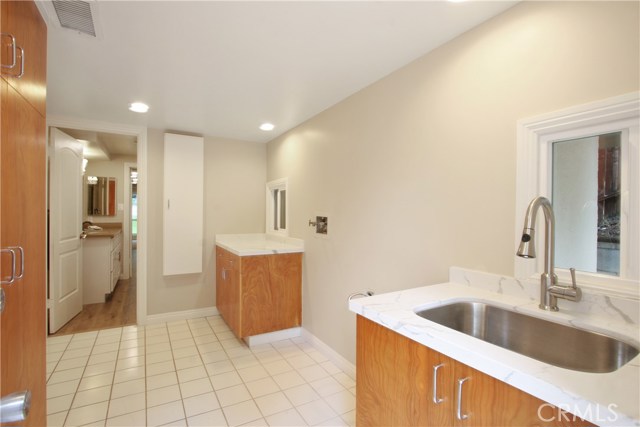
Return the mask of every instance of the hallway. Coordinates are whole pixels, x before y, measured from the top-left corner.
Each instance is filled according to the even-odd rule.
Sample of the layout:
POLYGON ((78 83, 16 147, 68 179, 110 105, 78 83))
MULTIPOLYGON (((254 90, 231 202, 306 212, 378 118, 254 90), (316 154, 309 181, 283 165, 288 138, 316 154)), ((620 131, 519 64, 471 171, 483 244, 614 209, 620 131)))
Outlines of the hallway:
POLYGON ((136 258, 137 252, 135 244, 132 251, 132 273, 130 279, 119 280, 117 285, 110 300, 104 303, 88 304, 84 305, 82 311, 54 334, 49 335, 49 337, 57 337, 65 335, 117 327, 136 325, 136 258))

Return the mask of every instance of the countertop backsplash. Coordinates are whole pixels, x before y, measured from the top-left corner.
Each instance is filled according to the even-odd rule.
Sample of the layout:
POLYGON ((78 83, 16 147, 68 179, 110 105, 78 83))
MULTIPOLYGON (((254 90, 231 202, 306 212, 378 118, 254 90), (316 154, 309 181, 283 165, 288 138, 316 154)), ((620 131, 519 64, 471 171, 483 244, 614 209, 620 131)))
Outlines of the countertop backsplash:
MULTIPOLYGON (((574 302, 559 299, 558 304, 560 311, 569 311, 576 314, 588 315, 617 323, 621 322, 628 325, 640 325, 640 302, 637 298, 617 296, 608 296, 601 292, 595 292, 587 287, 582 287, 582 301, 574 302)), ((449 281, 478 288, 501 294, 528 299, 532 301, 540 301, 540 282, 538 277, 522 280, 500 275, 467 269, 459 267, 451 267, 449 281)))

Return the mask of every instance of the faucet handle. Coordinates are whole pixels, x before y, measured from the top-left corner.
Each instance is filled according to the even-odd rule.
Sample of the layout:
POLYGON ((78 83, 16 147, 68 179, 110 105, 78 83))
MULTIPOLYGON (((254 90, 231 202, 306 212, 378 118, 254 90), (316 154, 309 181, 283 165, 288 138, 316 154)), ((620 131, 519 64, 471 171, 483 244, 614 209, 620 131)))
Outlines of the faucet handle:
POLYGON ((551 286, 548 290, 549 293, 557 298, 565 299, 576 302, 582 300, 582 293, 581 289, 577 287, 576 279, 575 274, 575 268, 570 268, 572 282, 571 286, 559 286, 555 285, 551 286))

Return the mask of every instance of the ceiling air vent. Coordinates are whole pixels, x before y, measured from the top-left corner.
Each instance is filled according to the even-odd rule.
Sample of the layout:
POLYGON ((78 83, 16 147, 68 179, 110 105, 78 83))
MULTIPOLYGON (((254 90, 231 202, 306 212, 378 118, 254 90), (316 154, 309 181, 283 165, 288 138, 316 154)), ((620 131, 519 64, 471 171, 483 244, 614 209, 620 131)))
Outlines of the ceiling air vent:
POLYGON ((96 37, 96 32, 93 20, 90 3, 85 1, 77 0, 53 0, 52 2, 61 26, 65 28, 77 31, 96 37))

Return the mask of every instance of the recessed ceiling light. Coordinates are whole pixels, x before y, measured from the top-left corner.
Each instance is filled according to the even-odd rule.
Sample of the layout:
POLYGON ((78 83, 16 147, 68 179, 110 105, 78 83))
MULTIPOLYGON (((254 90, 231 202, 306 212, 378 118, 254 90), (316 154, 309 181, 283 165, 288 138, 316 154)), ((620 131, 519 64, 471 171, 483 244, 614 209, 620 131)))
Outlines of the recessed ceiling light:
POLYGON ((129 110, 139 113, 145 113, 149 110, 149 106, 141 102, 134 102, 129 105, 129 110))
POLYGON ((259 128, 264 131, 272 131, 275 127, 273 124, 269 123, 262 123, 259 128))

